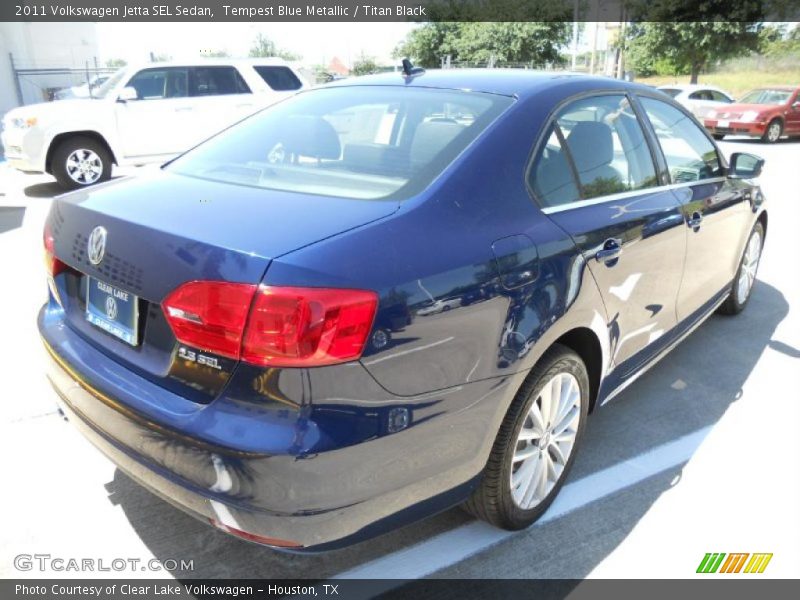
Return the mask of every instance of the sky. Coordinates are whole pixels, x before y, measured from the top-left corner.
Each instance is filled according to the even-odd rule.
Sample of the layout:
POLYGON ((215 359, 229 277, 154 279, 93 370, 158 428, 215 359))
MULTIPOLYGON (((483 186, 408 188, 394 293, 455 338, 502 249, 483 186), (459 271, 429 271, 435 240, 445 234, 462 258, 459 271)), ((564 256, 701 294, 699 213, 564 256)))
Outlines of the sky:
POLYGON ((108 23, 97 24, 98 41, 101 61, 119 57, 129 62, 147 61, 151 51, 155 54, 166 54, 177 60, 198 57, 203 50, 225 50, 232 56, 246 56, 257 34, 262 33, 283 49, 289 50, 302 56, 302 62, 309 65, 328 64, 335 55, 349 66, 362 52, 383 62, 391 63, 391 52, 415 25, 404 22, 358 23, 349 22, 335 23, 108 23))

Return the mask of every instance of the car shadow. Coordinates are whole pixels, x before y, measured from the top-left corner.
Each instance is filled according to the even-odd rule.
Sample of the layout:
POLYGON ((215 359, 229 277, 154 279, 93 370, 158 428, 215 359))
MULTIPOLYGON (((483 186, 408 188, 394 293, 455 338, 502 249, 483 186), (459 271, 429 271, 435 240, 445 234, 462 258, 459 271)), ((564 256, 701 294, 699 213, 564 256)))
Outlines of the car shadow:
MULTIPOLYGON (((24 188, 23 192, 26 197, 37 198, 52 198, 66 193, 69 191, 62 188, 55 180, 53 181, 38 183, 30 185, 24 188)), ((122 175, 117 176, 111 176, 110 182, 123 176, 122 175)))
MULTIPOLYGON (((743 385, 767 347, 797 358, 798 350, 771 338, 776 328, 788 313, 789 305, 779 290, 758 280, 746 311, 736 317, 714 316, 608 405, 597 409, 589 419, 587 433, 569 478, 572 483, 687 435, 714 426, 734 402, 741 398, 743 385)), ((157 559, 193 560, 193 570, 172 572, 178 578, 327 578, 451 530, 473 519, 456 508, 360 544, 323 554, 286 554, 239 540, 189 516, 139 486, 117 469, 113 479, 105 485, 111 501, 121 508, 138 536, 157 559)), ((676 465, 602 498, 587 498, 579 508, 514 535, 491 549, 438 572, 437 577, 462 577, 490 573, 492 578, 583 578, 625 539, 662 494, 680 483, 683 465, 676 465), (583 545, 562 543, 566 539, 584 540, 583 545)), ((394 577, 389 568, 384 577, 394 577)))

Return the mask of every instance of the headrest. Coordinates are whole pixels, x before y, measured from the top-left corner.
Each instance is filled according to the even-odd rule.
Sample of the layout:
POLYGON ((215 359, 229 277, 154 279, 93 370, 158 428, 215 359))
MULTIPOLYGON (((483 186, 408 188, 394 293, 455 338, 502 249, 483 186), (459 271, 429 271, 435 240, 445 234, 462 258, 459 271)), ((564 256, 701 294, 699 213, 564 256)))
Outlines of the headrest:
POLYGON ((417 127, 410 148, 410 156, 412 164, 425 164, 448 145, 465 127, 454 121, 443 121, 431 120, 420 123, 417 127))
POLYGON ((610 164, 613 160, 613 137, 611 127, 603 122, 581 121, 574 126, 566 139, 568 147, 578 171, 582 173, 610 164))
POLYGON ((320 159, 338 159, 341 155, 341 146, 338 134, 332 125, 322 117, 312 116, 292 116, 286 119, 281 129, 280 140, 288 152, 303 156, 320 159))

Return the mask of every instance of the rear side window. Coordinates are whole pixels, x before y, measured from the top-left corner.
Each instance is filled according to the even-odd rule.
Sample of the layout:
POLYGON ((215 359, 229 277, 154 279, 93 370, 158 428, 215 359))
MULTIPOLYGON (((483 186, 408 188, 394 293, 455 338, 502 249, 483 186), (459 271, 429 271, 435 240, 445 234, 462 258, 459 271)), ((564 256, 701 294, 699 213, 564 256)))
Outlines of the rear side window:
POLYGON ((336 88, 323 88, 296 95, 236 125, 174 161, 168 168, 185 175, 276 190, 363 199, 403 198, 422 190, 443 170, 496 118, 513 102, 512 98, 491 94, 418 88, 352 86, 336 88))
POLYGON ((580 194, 567 153, 565 150, 555 126, 551 126, 546 143, 542 149, 529 174, 529 184, 543 208, 564 205, 580 200, 580 194))
POLYGON ((711 95, 713 100, 715 101, 727 103, 732 103, 733 99, 729 97, 725 94, 721 92, 715 90, 711 90, 711 95))
POLYGON ((135 88, 137 93, 137 100, 150 100, 186 97, 188 88, 188 68, 154 68, 140 71, 128 82, 127 86, 135 88))
POLYGON ((641 126, 625 95, 605 95, 577 100, 561 110, 554 126, 554 132, 534 166, 531 183, 534 190, 539 189, 545 194, 541 201, 546 205, 564 204, 573 195, 565 180, 564 162, 568 165, 577 177, 581 198, 590 199, 625 192, 639 190, 658 185, 653 160, 641 126), (546 191, 552 186, 558 190, 558 195, 546 191), (550 169, 562 174, 555 179, 550 169))
POLYGON ((702 129, 687 115, 678 109, 662 101, 642 96, 641 101, 646 113, 652 124, 668 166, 672 182, 677 183, 696 181, 721 176, 722 172, 721 162, 714 146, 702 129))
POLYGON ((283 66, 254 66, 253 68, 272 90, 277 91, 293 91, 302 88, 302 82, 289 67, 283 66))
POLYGON ((238 71, 233 66, 211 66, 207 67, 196 67, 191 70, 190 87, 190 95, 194 97, 199 96, 222 95, 250 93, 249 88, 238 71))

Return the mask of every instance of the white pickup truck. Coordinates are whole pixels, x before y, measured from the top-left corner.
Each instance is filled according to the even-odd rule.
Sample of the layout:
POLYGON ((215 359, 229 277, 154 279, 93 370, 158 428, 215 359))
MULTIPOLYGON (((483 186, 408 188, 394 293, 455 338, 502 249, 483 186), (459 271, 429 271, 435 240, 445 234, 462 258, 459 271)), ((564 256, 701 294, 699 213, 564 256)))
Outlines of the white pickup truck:
POLYGON ((175 62, 153 63, 138 67, 126 67, 118 71, 93 93, 93 97, 30 105, 11 110, 3 118, 2 142, 9 165, 25 172, 46 172, 52 174, 64 188, 71 189, 91 185, 111 178, 112 165, 136 165, 169 160, 235 122, 308 86, 301 75, 280 59, 258 58, 254 59, 221 59, 182 63, 175 62))

